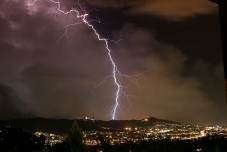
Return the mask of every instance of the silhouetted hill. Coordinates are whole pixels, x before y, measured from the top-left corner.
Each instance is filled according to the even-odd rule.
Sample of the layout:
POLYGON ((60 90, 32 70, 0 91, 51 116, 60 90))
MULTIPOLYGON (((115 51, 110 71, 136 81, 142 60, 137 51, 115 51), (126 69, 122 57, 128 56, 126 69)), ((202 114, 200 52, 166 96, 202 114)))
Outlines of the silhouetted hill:
MULTIPOLYGON (((0 121, 0 127, 5 126, 11 126, 15 128, 21 128, 25 130, 27 130, 33 133, 33 132, 40 131, 50 133, 61 134, 68 133, 69 128, 71 128, 71 126, 74 120, 63 119, 59 119, 39 118, 28 118, 26 119, 19 119, 0 121)), ((96 120, 94 121, 81 119, 77 120, 77 122, 79 126, 83 131, 94 130, 100 130, 116 131, 121 130, 127 127, 135 128, 136 127, 140 127, 153 126, 155 122, 159 121, 166 122, 175 123, 167 120, 163 120, 152 117, 151 117, 147 119, 149 120, 148 121, 136 120, 109 120, 111 121, 96 120)))

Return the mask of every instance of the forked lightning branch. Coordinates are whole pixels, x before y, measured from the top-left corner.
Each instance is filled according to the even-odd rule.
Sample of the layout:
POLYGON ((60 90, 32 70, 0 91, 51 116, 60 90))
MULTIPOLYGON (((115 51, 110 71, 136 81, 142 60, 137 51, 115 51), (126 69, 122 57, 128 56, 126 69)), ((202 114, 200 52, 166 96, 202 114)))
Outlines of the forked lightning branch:
MULTIPOLYGON (((120 110, 121 108, 120 96, 124 95, 127 99, 129 102, 129 95, 126 94, 123 90, 124 86, 122 84, 122 78, 125 77, 134 83, 138 86, 138 79, 144 72, 140 74, 132 76, 129 76, 121 73, 115 63, 111 54, 111 50, 109 46, 109 41, 113 41, 113 40, 111 40, 107 38, 101 38, 100 35, 91 23, 90 22, 92 21, 88 21, 88 17, 90 15, 83 9, 78 0, 78 5, 81 10, 84 13, 82 14, 81 15, 79 11, 75 9, 71 9, 68 11, 63 11, 61 8, 61 3, 58 1, 51 0, 49 1, 58 6, 58 11, 65 15, 70 13, 74 13, 79 20, 75 23, 72 23, 65 26, 65 31, 58 41, 63 37, 66 36, 64 37, 68 38, 67 34, 68 32, 68 28, 72 26, 75 26, 83 24, 90 27, 94 32, 94 33, 99 41, 103 41, 105 45, 106 50, 108 53, 108 62, 109 60, 112 66, 112 72, 110 75, 110 76, 105 77, 103 81, 98 85, 95 87, 93 88, 96 88, 105 82, 105 80, 111 76, 113 78, 114 84, 115 84, 117 88, 115 97, 114 106, 113 105, 110 115, 111 113, 112 120, 115 120, 116 118, 116 114, 119 108, 120 110)), ((34 0, 33 2, 28 4, 28 6, 36 5, 35 4, 36 2, 40 0, 34 0)), ((117 43, 119 41, 114 41, 115 42, 117 43)))

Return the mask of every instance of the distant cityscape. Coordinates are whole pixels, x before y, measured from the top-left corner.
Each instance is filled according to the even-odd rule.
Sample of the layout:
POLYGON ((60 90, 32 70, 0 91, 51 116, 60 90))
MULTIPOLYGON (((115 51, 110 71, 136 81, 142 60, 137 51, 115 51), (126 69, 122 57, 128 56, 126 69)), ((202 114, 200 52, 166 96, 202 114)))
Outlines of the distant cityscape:
MULTIPOLYGON (((124 128, 120 128, 112 132, 110 128, 103 126, 99 126, 106 131, 98 131, 94 130, 90 131, 83 131, 83 142, 88 146, 95 146, 100 145, 104 142, 108 142, 111 145, 118 145, 128 143, 128 142, 139 143, 142 141, 155 140, 169 139, 173 140, 177 139, 181 140, 196 139, 207 136, 207 135, 211 135, 215 134, 225 136, 227 139, 227 126, 210 126, 194 125, 190 125, 175 123, 166 122, 158 121, 154 123, 153 122, 153 126, 149 126, 143 127, 140 126, 133 128, 130 125, 124 128)), ((55 134, 40 132, 33 133, 38 137, 45 134, 46 140, 46 144, 52 146, 56 145, 57 143, 61 143, 67 138, 67 134, 55 134)), ((91 121, 95 122, 95 119, 89 119, 86 117, 83 121, 91 121)), ((144 119, 140 121, 149 121, 149 119, 144 119)))

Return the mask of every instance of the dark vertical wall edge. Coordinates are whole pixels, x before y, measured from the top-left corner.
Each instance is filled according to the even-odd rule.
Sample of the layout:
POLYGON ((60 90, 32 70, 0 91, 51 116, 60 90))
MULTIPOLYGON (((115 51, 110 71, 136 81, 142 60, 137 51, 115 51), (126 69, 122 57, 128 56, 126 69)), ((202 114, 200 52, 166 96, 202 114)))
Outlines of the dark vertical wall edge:
POLYGON ((219 5, 219 9, 220 25, 221 30, 222 46, 223 57, 224 71, 225 80, 226 92, 226 102, 227 100, 227 0, 209 0, 219 5))
POLYGON ((224 69, 225 78, 226 92, 226 99, 227 97, 227 0, 220 0, 218 1, 219 5, 219 9, 220 23, 221 30, 222 46, 223 57, 224 69))

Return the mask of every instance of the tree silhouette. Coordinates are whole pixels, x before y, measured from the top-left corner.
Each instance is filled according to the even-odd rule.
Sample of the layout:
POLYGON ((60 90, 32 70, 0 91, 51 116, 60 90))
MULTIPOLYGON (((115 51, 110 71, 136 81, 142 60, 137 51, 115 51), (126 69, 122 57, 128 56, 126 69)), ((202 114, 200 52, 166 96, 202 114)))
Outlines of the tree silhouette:
POLYGON ((87 147, 82 141, 83 135, 81 129, 79 128, 77 123, 75 119, 75 121, 73 123, 71 128, 69 129, 68 136, 64 142, 60 144, 55 145, 57 146, 52 147, 51 151, 56 152, 89 152, 88 148, 87 147))
POLYGON ((86 145, 82 143, 83 134, 82 133, 81 129, 79 128, 77 123, 76 120, 75 120, 72 125, 71 129, 69 131, 68 136, 65 143, 65 147, 64 145, 66 151, 69 152, 88 152, 88 149, 86 145))

